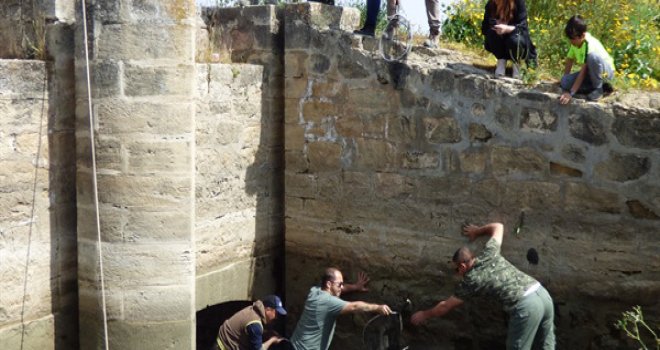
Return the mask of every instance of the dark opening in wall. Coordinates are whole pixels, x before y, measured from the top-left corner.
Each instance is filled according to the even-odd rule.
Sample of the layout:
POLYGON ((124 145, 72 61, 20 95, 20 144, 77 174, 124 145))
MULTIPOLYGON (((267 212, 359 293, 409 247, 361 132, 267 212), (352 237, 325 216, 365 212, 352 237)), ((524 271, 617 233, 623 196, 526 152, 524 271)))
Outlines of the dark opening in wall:
POLYGON ((252 304, 252 301, 243 300, 239 301, 232 301, 210 306, 196 313, 196 346, 197 350, 210 350, 215 341, 219 327, 224 321, 242 309, 252 304))

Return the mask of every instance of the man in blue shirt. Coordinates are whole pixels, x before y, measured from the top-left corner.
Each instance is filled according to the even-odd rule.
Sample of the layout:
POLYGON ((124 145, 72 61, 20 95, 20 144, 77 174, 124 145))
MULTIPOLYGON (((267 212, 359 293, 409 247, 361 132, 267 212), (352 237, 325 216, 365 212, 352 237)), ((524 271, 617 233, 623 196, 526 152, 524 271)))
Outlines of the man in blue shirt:
POLYGON ((334 333, 337 316, 357 312, 373 312, 383 315, 388 315, 393 311, 386 305, 372 304, 360 301, 348 302, 338 298, 343 292, 368 291, 366 285, 369 280, 365 273, 359 273, 357 284, 344 284, 342 272, 335 268, 327 268, 322 277, 320 286, 314 286, 310 290, 301 316, 291 339, 291 344, 295 350, 328 350, 334 333))

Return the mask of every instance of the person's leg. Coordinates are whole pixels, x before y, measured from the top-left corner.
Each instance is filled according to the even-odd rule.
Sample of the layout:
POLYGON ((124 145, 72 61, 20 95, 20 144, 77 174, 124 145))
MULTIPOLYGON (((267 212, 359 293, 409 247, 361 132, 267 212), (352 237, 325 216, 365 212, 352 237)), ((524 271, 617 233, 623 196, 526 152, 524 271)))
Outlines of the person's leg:
POLYGON ((510 318, 508 326, 507 339, 507 350, 530 350, 543 315, 544 309, 543 302, 537 292, 522 298, 510 313, 510 318))
MULTIPOLYGON (((562 77, 560 82, 560 86, 563 91, 569 91, 572 87, 580 72, 575 72, 567 74, 562 77)), ((588 77, 583 80, 581 85, 576 92, 584 94, 591 92, 594 89, 591 87, 591 83, 588 77)))
POLYGON ((363 27, 359 30, 354 31, 356 34, 373 36, 375 33, 377 18, 380 8, 381 0, 367 0, 367 9, 365 22, 363 27))
POLYGON ((426 11, 429 27, 429 35, 437 37, 440 33, 441 24, 440 19, 440 4, 439 0, 425 0, 426 11))
POLYGON ((492 53, 497 59, 507 59, 507 53, 504 40, 502 36, 496 34, 493 30, 489 30, 485 36, 484 48, 488 51, 492 53))
POLYGON ((535 337, 534 342, 533 349, 554 350, 556 344, 554 330, 554 305, 551 297, 545 288, 541 287, 537 292, 539 295, 543 304, 544 313, 535 337))

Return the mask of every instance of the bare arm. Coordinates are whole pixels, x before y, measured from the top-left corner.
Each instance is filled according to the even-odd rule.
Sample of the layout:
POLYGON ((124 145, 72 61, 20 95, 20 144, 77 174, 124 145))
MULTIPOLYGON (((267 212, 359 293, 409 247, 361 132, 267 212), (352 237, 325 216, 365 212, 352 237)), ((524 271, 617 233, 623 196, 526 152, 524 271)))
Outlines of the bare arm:
POLYGON ((426 321, 426 320, 430 318, 439 317, 443 316, 453 309, 463 304, 463 300, 454 296, 452 296, 447 299, 440 302, 437 305, 430 309, 419 311, 413 314, 411 318, 411 323, 414 325, 419 325, 426 321))
POLYGON ((494 239, 501 245, 503 238, 503 224, 496 222, 494 223, 490 223, 486 225, 480 227, 473 225, 468 225, 463 227, 463 235, 467 236, 470 241, 474 241, 478 237, 483 235, 487 235, 494 239))
POLYGON ((389 306, 385 305, 372 304, 360 301, 356 301, 354 302, 348 302, 340 312, 341 315, 352 313, 361 312, 374 312, 383 315, 388 315, 392 313, 392 311, 389 306))
POLYGON ((568 92, 564 92, 560 97, 560 103, 562 104, 566 104, 570 101, 572 97, 578 90, 584 80, 586 76, 587 70, 587 66, 588 65, 584 64, 581 69, 574 83, 568 92))
POLYGON ((569 58, 567 58, 565 62, 564 73, 564 75, 570 74, 571 72, 572 67, 574 63, 574 60, 569 58))

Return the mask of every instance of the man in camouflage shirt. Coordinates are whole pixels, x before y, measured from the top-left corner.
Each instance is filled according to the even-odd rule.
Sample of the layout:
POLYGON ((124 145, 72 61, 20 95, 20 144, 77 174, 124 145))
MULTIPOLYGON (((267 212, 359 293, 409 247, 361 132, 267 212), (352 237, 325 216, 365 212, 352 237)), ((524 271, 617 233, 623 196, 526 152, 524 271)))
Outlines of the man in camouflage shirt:
POLYGON ((519 270, 500 255, 503 233, 503 225, 499 223, 493 223, 480 227, 468 225, 463 228, 463 233, 472 241, 482 235, 491 236, 483 251, 477 257, 467 246, 457 250, 453 258, 457 273, 462 276, 462 282, 456 287, 454 295, 440 302, 433 308, 417 312, 410 318, 413 325, 419 325, 429 318, 443 316, 454 308, 462 305, 465 299, 477 296, 492 298, 503 305, 504 310, 510 314, 507 338, 507 349, 540 349, 547 350, 555 348, 554 326, 553 322, 554 316, 553 302, 547 290, 536 280, 519 270))

